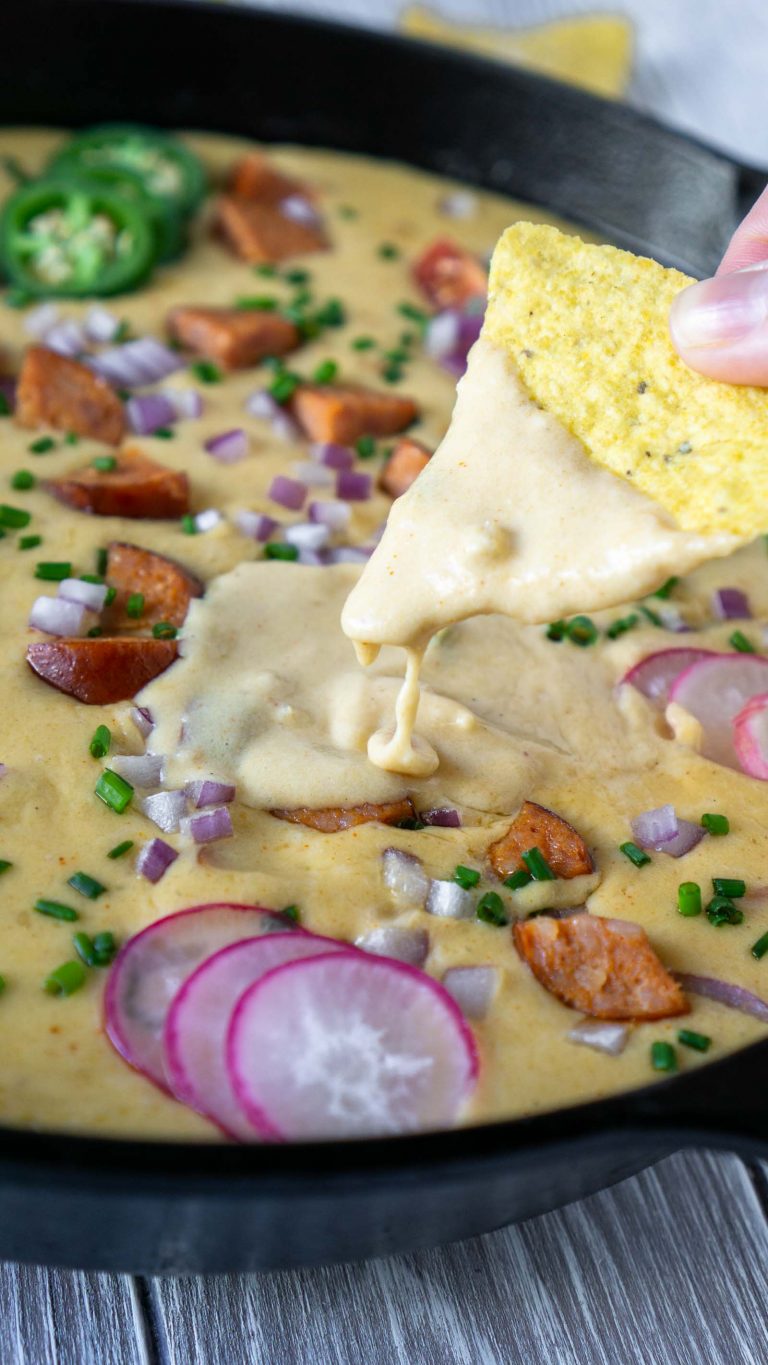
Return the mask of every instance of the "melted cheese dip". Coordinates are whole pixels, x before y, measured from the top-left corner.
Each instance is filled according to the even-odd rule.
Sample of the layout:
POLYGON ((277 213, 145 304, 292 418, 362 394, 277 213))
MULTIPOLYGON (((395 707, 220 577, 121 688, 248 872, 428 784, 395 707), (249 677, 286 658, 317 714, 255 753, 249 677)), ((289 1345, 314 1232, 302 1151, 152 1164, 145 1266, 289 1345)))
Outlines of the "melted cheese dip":
MULTIPOLYGON (((215 506, 225 519, 206 535, 186 536, 177 524, 88 517, 61 506, 39 489, 14 493, 9 478, 20 467, 46 478, 80 468, 104 449, 87 440, 37 457, 28 450, 34 434, 0 422, 4 501, 29 509, 41 547, 23 552, 14 533, 0 542, 4 579, 0 618, 5 644, 0 664, 1 856, 13 864, 3 876, 0 1013, 5 1021, 0 1119, 12 1124, 123 1135, 219 1139, 213 1127, 132 1072, 110 1048, 101 1026, 102 973, 90 972, 85 988, 68 999, 50 997, 41 987, 50 970, 72 957, 71 926, 34 913, 40 895, 77 906, 83 931, 112 930, 120 942, 161 916, 195 903, 224 900, 298 906, 307 929, 351 940, 373 927, 395 923, 427 929, 431 948, 425 969, 440 979, 450 966, 488 964, 498 968, 499 986, 486 1019, 473 1025, 482 1059, 479 1083, 464 1120, 471 1123, 551 1108, 646 1083, 651 1041, 675 1039, 676 1021, 637 1026, 619 1059, 574 1046, 566 1035, 580 1018, 541 988, 513 950, 510 930, 474 921, 450 921, 396 906, 382 880, 380 854, 392 846, 417 854, 429 875, 448 879, 459 862, 487 873, 486 847, 504 832, 524 796, 551 807, 573 823, 593 850, 598 876, 509 892, 494 881, 510 914, 586 901, 591 913, 620 916, 642 925, 668 967, 732 979, 766 996, 766 967, 750 958, 749 947, 768 927, 768 900, 752 894, 742 926, 719 928, 677 915, 678 882, 734 875, 761 889, 768 789, 673 742, 663 721, 636 692, 615 685, 630 662, 676 639, 651 625, 590 649, 549 641, 541 627, 489 614, 453 627, 426 649, 419 728, 439 763, 434 773, 405 777, 372 765, 366 756, 369 736, 390 722, 402 676, 402 655, 388 649, 363 673, 338 621, 359 570, 261 562, 261 549, 238 531, 233 518, 243 508, 301 520, 274 508, 266 495, 272 478, 306 457, 306 444, 282 444, 265 423, 244 414, 245 397, 264 384, 264 370, 241 372, 203 390, 204 416, 177 424, 175 439, 142 438, 140 447, 160 462, 189 472, 194 513, 215 506), (134 806, 118 817, 92 795, 101 767, 87 747, 98 723, 112 728, 114 751, 142 751, 129 706, 87 707, 46 687, 24 665, 29 608, 45 585, 34 579, 35 560, 72 560, 78 574, 94 571, 97 551, 113 539, 129 540, 179 558, 209 584, 205 598, 193 604, 183 638, 183 658, 141 697, 158 720, 152 748, 169 753, 169 786, 206 773, 237 782, 233 837, 198 854, 174 834, 180 857, 156 887, 136 876, 134 852, 158 832, 134 806), (329 836, 273 819, 269 807, 377 801, 408 793, 418 809, 447 805, 461 809, 462 829, 397 830, 373 824, 329 836), (670 800, 686 819, 721 809, 732 821, 728 838, 704 840, 682 863, 660 855, 638 871, 618 851, 634 814, 670 800), (237 425, 249 431, 250 456, 234 466, 220 465, 203 451, 204 440, 237 425), (97 902, 81 898, 65 883, 80 868, 108 886, 97 902), (111 862, 106 852, 125 838, 136 842, 128 856, 111 862)), ((304 347, 290 363, 306 376, 324 359, 337 359, 342 377, 381 387, 381 353, 353 349, 360 335, 394 348, 409 324, 397 305, 420 302, 409 279, 409 260, 445 232, 484 255, 519 209, 499 197, 477 194, 471 216, 447 225, 438 205, 456 186, 421 173, 335 154, 284 149, 274 154, 279 166, 316 186, 334 249, 288 265, 306 266, 317 301, 340 297, 349 321, 304 347), (379 255, 384 242, 399 246, 401 257, 379 255)), ((201 229, 188 256, 157 274, 145 291, 112 304, 137 333, 163 334, 167 310, 183 303, 228 303, 253 292, 291 297, 283 278, 259 280, 201 229)), ((762 545, 689 575, 674 596, 700 629, 684 641, 724 649, 731 627, 708 625, 708 597, 718 583, 747 588, 755 615, 768 613, 768 565, 762 545)), ((634 593, 652 586, 653 573, 680 572, 697 557, 649 504, 633 510, 635 561, 625 581, 634 593)), ((400 388, 418 398, 422 415, 414 434, 432 449, 445 434, 454 398, 453 380, 416 346, 400 388)), ((712 1037, 711 1058, 763 1035, 754 1020, 694 997, 686 1025, 712 1037)), ((591 543, 610 555, 610 516, 625 515, 617 482, 603 475, 581 502, 591 543)), ((0 150, 36 170, 58 139, 54 134, 17 132, 0 137, 0 150)), ((368 542, 389 511, 389 499, 352 504, 351 543, 368 542)), ((22 313, 1 307, 0 343, 14 369, 27 342, 22 313)), ((214 172, 228 166, 243 144, 198 136, 192 142, 214 172)), ((548 616, 540 575, 519 591, 515 608, 528 623, 548 616)), ((476 562, 496 561, 505 536, 483 526, 467 539, 476 562)), ((439 621, 422 616, 414 579, 406 587, 419 649, 439 621)), ((418 573, 446 573, 446 592, 456 600, 463 590, 449 563, 435 564, 425 552, 418 573)), ((541 426, 546 418, 522 411, 505 375, 511 420, 541 426)), ((354 633, 377 644, 395 638, 361 615, 354 633)), ((563 564, 566 601, 581 607, 576 581, 563 564)), ((510 607, 490 590, 481 611, 510 607)), ((482 382, 493 383, 495 361, 485 357, 482 382)), ((61 312, 79 318, 85 308, 65 303, 61 312)), ((557 433, 564 464, 576 458, 557 433)), ((701 1064, 686 1051, 681 1067, 701 1064)))

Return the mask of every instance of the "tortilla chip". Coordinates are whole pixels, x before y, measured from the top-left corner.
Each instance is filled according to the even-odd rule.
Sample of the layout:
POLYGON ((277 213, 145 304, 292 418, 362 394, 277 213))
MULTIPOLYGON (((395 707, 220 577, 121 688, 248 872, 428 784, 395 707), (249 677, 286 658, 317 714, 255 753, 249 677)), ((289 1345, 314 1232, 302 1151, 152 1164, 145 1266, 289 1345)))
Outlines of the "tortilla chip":
POLYGON ((699 376, 682 362, 671 345, 668 326, 669 307, 677 292, 694 281, 684 274, 609 246, 593 246, 551 227, 522 222, 509 227, 497 244, 491 266, 486 334, 511 355, 532 398, 580 439, 593 461, 627 479, 671 513, 681 528, 708 534, 723 532, 748 537, 768 528, 768 392, 759 388, 733 386, 699 376))
POLYGON ((410 36, 449 45, 529 69, 586 89, 609 98, 619 98, 627 88, 631 72, 633 37, 632 25, 619 15, 588 15, 553 21, 526 29, 482 28, 451 23, 430 10, 415 6, 407 9, 400 15, 400 27, 410 36))

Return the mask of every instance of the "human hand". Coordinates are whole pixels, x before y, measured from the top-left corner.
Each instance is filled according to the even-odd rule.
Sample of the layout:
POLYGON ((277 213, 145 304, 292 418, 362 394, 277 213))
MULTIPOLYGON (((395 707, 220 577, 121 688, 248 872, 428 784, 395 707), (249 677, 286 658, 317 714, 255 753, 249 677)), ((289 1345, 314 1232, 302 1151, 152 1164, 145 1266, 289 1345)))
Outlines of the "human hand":
POLYGON ((708 377, 737 384, 749 384, 768 387, 768 194, 765 190, 734 234, 715 277, 697 283, 684 290, 674 299, 670 314, 670 330, 673 344, 687 364, 708 377))

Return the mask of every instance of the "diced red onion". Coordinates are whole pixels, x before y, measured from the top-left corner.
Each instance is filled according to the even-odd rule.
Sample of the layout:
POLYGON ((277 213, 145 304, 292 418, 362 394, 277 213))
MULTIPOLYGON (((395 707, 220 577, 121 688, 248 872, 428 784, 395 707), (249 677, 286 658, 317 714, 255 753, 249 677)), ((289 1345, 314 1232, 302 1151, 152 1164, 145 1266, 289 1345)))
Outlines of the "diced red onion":
POLYGON ((46 302, 30 310, 25 316, 22 324, 25 332, 30 336, 39 340, 44 338, 57 322, 59 318, 59 307, 52 302, 46 302))
POLYGON ((143 814, 165 832, 170 833, 179 829, 180 822, 186 812, 186 797, 184 791, 179 789, 155 793, 142 799, 139 804, 143 814))
POLYGON ((315 462, 307 461, 299 461, 292 466, 292 472, 293 476, 304 482, 308 487, 329 488, 333 486, 335 481, 333 472, 328 468, 315 462))
POLYGON ((85 635, 94 622, 94 615, 81 603, 70 601, 62 597, 41 596, 37 598, 32 607, 29 618, 29 626, 52 635, 63 637, 79 637, 85 635))
POLYGON ((58 596, 70 602, 75 602, 80 604, 93 612, 98 613, 103 609, 108 590, 107 584, 96 584, 73 578, 67 578, 60 582, 58 588, 58 596))
POLYGON ((278 504, 291 510, 300 510, 303 505, 307 495, 307 489, 306 484, 283 475, 277 475, 272 481, 269 490, 269 497, 278 504))
POLYGON ((106 350, 88 359, 88 365, 117 388, 129 388, 160 382, 183 367, 186 363, 180 355, 153 337, 144 337, 106 350))
POLYGON ((452 808, 434 808, 419 814, 419 819, 426 825, 450 828, 461 828, 461 818, 459 812, 452 808))
POLYGON ((280 201, 279 206, 280 211, 284 216, 292 221, 310 226, 316 226, 320 220, 317 211, 307 198, 298 194, 293 194, 280 201))
POLYGON ((329 561, 327 557, 327 551, 323 550, 317 551, 309 549, 300 549, 297 562, 306 567, 327 567, 329 561))
POLYGON ((160 392, 143 394, 131 397, 125 405, 127 418, 133 432, 140 436, 150 435, 159 429, 172 425, 176 420, 176 409, 167 397, 160 392))
POLYGON ((313 460, 327 467, 335 470, 350 469, 354 465, 356 456, 354 451, 349 447, 334 443, 315 443, 310 446, 310 455, 313 460))
POLYGON ((0 392, 5 400, 11 412, 15 411, 16 403, 16 398, 17 382, 12 376, 2 376, 0 379, 0 392))
POLYGON ((468 1018, 481 1019, 487 1014, 498 984, 498 969, 490 966, 463 966, 448 969, 442 978, 442 984, 468 1018))
POLYGON ((298 523, 286 528, 285 533, 285 541, 299 549, 315 553, 321 550, 327 545, 330 533, 327 527, 321 524, 305 523, 298 523))
POLYGON ((154 723, 151 714, 147 708, 137 706, 131 709, 131 717, 136 727, 144 738, 146 739, 154 727, 154 723))
POLYGON ((768 1024, 768 1003, 745 988, 719 979, 680 972, 678 979, 685 990, 699 995, 740 1011, 768 1024))
POLYGON ((720 620, 751 619, 752 614, 747 596, 741 589, 730 587, 723 587, 714 592, 712 602, 714 613, 720 620))
POLYGON ((274 435, 285 441, 293 441, 298 439, 301 433, 298 426, 287 412, 267 390, 259 390, 250 395, 245 404, 246 410, 250 415, 269 421, 274 435))
POLYGON ((629 1034, 628 1026, 623 1023, 588 1019, 583 1021, 568 1032, 567 1036, 570 1041, 588 1046, 598 1051, 617 1056, 625 1049, 629 1034))
POLYGON ((197 845, 206 844, 233 836, 233 829, 230 811, 227 806, 220 806, 213 809, 194 815, 183 821, 183 831, 188 833, 197 845))
POLYGON ((369 474, 351 470, 341 470, 337 472, 336 491, 338 497, 347 501, 364 501, 370 499, 372 488, 372 478, 369 474))
POLYGON ((676 605, 668 603, 663 603, 657 607, 657 612, 663 626, 666 630, 678 633, 684 633, 691 630, 691 628, 684 618, 680 609, 676 605))
POLYGON ((674 808, 670 803, 659 808, 653 809, 643 813, 631 821, 632 832, 638 844, 643 848, 655 849, 661 844, 675 838, 678 832, 678 821, 674 808))
POLYGON ((397 899, 410 904, 419 906, 423 905, 429 888, 429 881, 424 871, 421 859, 398 848, 387 848, 382 855, 382 868, 384 881, 389 890, 397 899))
POLYGON ((7 774, 9 770, 7 765, 4 763, 0 763, 0 780, 2 780, 7 774))
POLYGON ((429 952, 429 938, 425 930, 393 924, 378 926, 358 937, 355 942, 355 946, 374 955, 388 957, 418 968, 422 968, 429 952))
POLYGON ((197 531, 203 533, 213 530, 216 526, 224 520, 223 513, 216 509, 211 508, 198 513, 194 518, 197 531))
POLYGON ((434 359, 439 361, 450 355, 455 351, 459 341, 460 325, 460 315, 457 309, 447 309, 434 315, 427 324, 424 335, 424 347, 428 355, 434 359))
POLYGON ((466 219, 473 216, 476 212, 478 203, 477 196, 468 191, 459 190, 446 195, 438 201, 438 212, 444 216, 456 219, 466 219))
POLYGON ((81 325, 71 319, 63 319, 48 330, 43 339, 46 347, 65 357, 72 358, 79 356, 86 349, 87 339, 81 325))
POLYGON ((351 519, 351 509, 345 501, 331 499, 333 500, 314 501, 309 504, 308 512, 311 521, 326 526, 330 532, 339 532, 347 528, 351 519))
MULTIPOLYGON (((162 785, 166 759, 161 755, 147 752, 139 755, 117 754, 110 757, 110 767, 135 787, 146 789, 162 785)), ((160 828, 167 828, 161 824, 160 828)))
POLYGON ((704 838, 705 830, 699 825, 683 819, 678 819, 678 834, 673 838, 659 845, 656 850, 672 857, 679 858, 691 851, 704 838))
POLYGON ((136 871, 151 883, 159 882, 169 867, 178 857, 178 852, 160 838, 153 838, 141 850, 136 861, 136 871))
POLYGON ((113 340, 120 328, 120 320, 112 313, 101 305, 94 305, 89 310, 85 319, 85 333, 90 341, 99 344, 106 344, 113 340))
POLYGON ((259 542, 267 542, 279 528, 281 524, 276 520, 266 515, 247 510, 242 510, 235 513, 234 521, 242 533, 250 538, 259 542))
POLYGON ((425 907, 428 913, 441 917, 456 919, 471 918, 474 914, 476 898, 453 881, 431 879, 425 907))
POLYGON ((339 546, 328 551, 328 559, 330 564, 349 563, 365 563, 371 557, 372 549, 359 546, 339 546))
POLYGON ((227 464, 238 462, 245 458, 248 454, 249 447, 248 436, 242 428, 235 428, 208 439, 204 444, 205 451, 220 462, 227 464))
POLYGON ((461 377, 466 369, 469 351, 478 339, 482 327, 483 317, 482 311, 475 312, 465 311, 459 315, 458 337, 454 347, 450 353, 444 355, 439 359, 442 366, 457 378, 461 377))
POLYGON ((235 799, 236 789, 234 785, 217 781, 212 779, 203 779, 188 782, 184 789, 187 798, 192 806, 199 809, 210 806, 230 803, 235 799))
POLYGON ((204 404, 202 396, 195 388, 168 387, 158 391, 170 402, 174 409, 177 419, 197 419, 203 414, 204 404))

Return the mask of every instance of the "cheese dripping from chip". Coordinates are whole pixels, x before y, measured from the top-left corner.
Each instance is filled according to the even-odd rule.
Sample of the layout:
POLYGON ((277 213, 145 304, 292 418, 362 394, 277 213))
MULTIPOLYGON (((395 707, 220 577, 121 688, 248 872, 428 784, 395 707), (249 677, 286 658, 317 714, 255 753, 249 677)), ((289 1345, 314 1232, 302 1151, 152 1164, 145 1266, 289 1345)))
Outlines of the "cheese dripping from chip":
POLYGON ((517 223, 502 236, 493 255, 486 321, 458 390, 451 426, 434 456, 409 491, 393 504, 384 535, 345 605, 341 625, 367 663, 386 642, 407 649, 407 671, 393 730, 371 736, 368 752, 374 764, 419 776, 435 770, 439 756, 414 740, 420 659, 435 632, 474 615, 500 612, 531 624, 637 600, 667 579, 745 544, 768 525, 768 393, 711 381, 689 370, 672 349, 667 322, 671 299, 691 281, 681 273, 611 247, 590 245, 547 226, 517 223))

